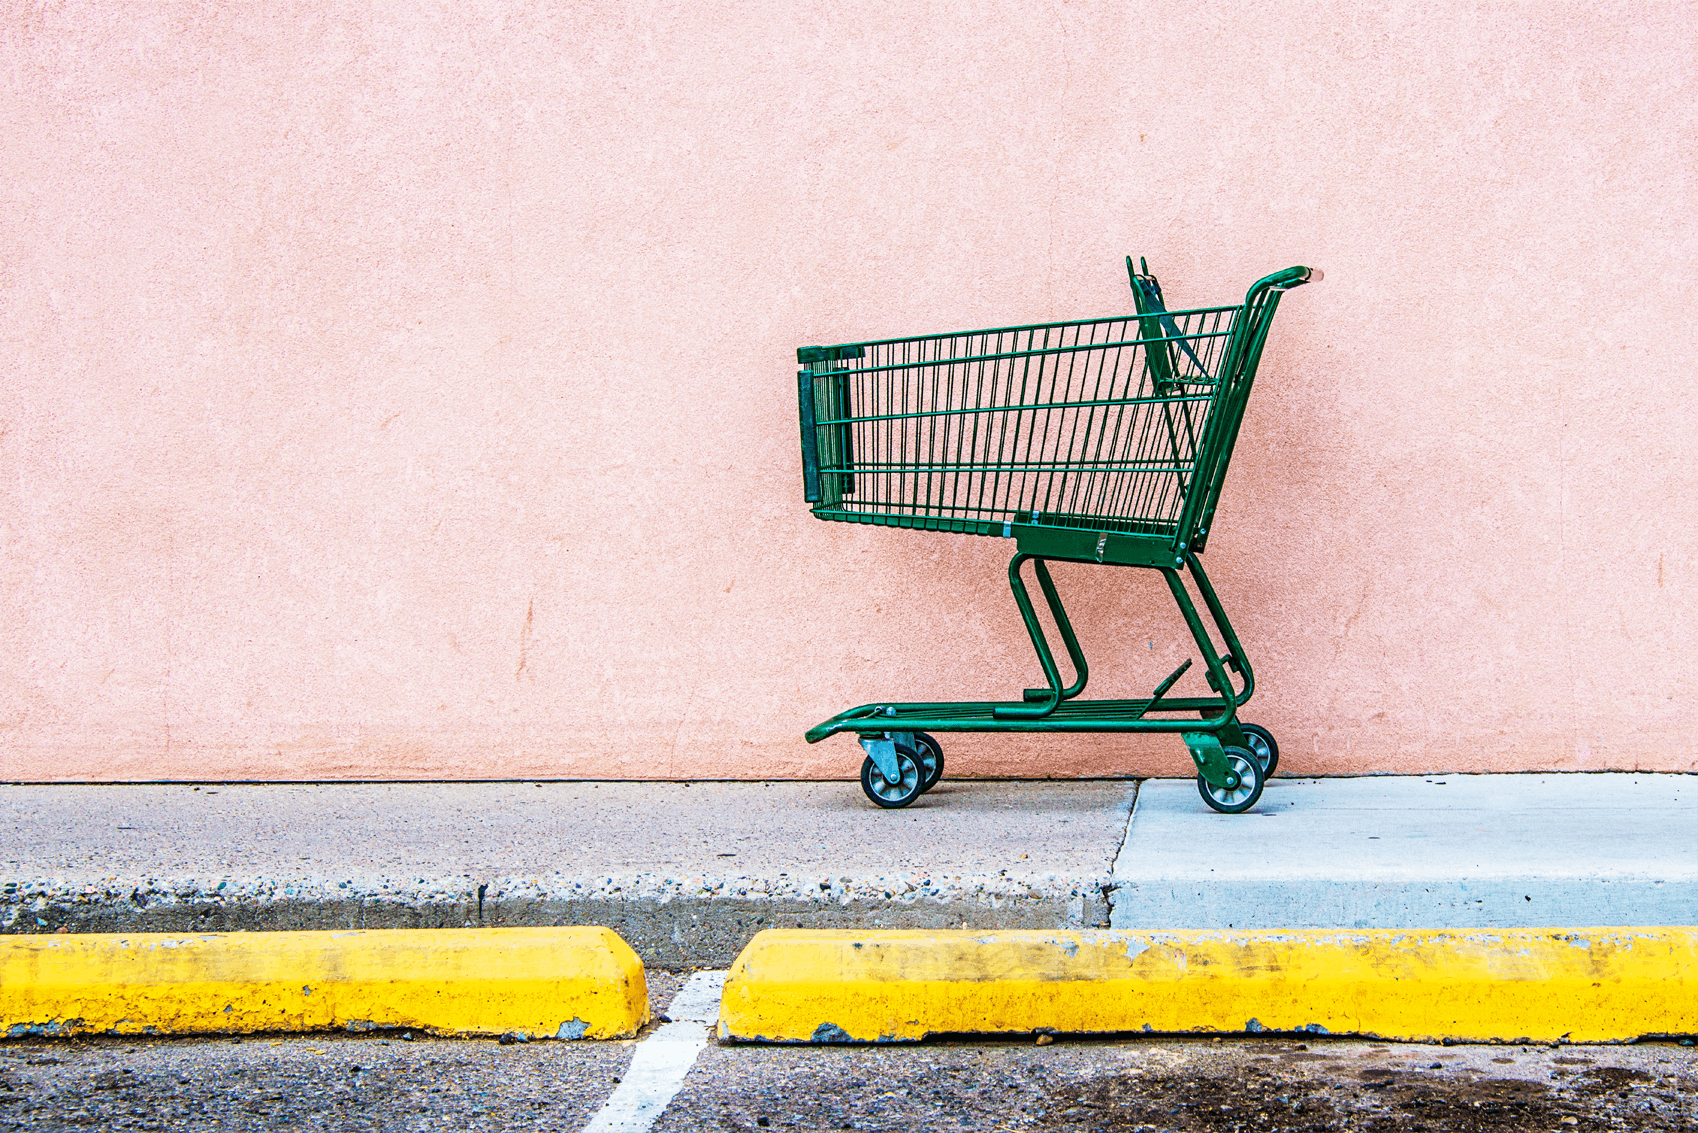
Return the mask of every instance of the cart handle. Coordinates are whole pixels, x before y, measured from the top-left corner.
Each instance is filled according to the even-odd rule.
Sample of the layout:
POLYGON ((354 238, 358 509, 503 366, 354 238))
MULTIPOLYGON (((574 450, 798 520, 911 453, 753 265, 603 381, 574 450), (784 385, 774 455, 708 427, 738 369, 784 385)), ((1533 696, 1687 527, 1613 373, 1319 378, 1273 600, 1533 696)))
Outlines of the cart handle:
POLYGON ((1322 269, 1303 266, 1293 266, 1265 277, 1254 284, 1246 294, 1246 306, 1251 306, 1266 290, 1275 290, 1284 291, 1311 282, 1319 282, 1325 277, 1322 269))

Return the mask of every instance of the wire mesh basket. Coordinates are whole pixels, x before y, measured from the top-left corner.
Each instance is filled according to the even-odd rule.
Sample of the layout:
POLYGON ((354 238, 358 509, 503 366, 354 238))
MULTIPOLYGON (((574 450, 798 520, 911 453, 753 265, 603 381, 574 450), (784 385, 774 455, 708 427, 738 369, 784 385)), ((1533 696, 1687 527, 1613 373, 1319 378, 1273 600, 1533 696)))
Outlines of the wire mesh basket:
POLYGON ((1194 481, 1213 409, 1228 384, 1221 381, 1235 307, 1168 314, 1168 334, 1140 336, 1141 320, 1123 317, 864 343, 852 368, 834 359, 823 381, 816 369, 813 384, 818 484, 815 511, 821 518, 998 535, 1002 525, 1039 516, 1052 525, 1172 535, 1194 481))

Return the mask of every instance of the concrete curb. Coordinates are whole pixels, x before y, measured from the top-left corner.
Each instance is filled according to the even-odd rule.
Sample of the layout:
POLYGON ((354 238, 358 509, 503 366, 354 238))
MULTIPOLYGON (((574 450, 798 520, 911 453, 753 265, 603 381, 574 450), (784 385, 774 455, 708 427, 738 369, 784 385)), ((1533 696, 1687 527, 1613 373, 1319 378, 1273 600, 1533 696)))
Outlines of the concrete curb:
POLYGON ((1066 875, 953 878, 927 872, 849 877, 822 869, 791 877, 691 876, 684 878, 621 875, 584 878, 569 876, 405 879, 301 880, 243 877, 212 879, 146 877, 94 883, 52 878, 0 887, 0 940, 11 934, 288 932, 314 930, 478 929, 602 925, 632 945, 651 969, 727 968, 758 931, 774 928, 905 928, 909 929, 1107 927, 1106 872, 1095 886, 1066 875))
POLYGON ((255 1032, 414 1028, 446 1035, 518 1034, 527 1038, 613 1038, 633 1036, 649 1018, 643 964, 625 942, 606 928, 573 928, 200 934, 109 934, 0 936, 0 1033, 7 1035, 250 1033, 255 1032))
POLYGON ((746 949, 727 976, 718 1031, 723 1039, 778 1042, 909 1042, 940 1033, 1301 1032, 1432 1042, 1625 1042, 1648 1036, 1698 1033, 1698 928, 1431 930, 864 932, 763 931, 746 949))

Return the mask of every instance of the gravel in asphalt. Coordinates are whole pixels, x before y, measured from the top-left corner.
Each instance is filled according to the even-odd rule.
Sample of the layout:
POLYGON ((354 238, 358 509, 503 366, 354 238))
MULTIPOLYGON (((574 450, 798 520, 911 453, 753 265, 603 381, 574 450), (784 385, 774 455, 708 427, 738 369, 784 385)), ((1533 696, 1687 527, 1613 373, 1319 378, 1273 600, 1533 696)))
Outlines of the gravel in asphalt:
MULTIPOLYGON (((0 1130, 137 1129, 304 1130, 343 1131, 580 1129, 606 1101, 629 1064, 637 1041, 506 1043, 494 1040, 448 1040, 393 1030, 376 1034, 142 1039, 0 1040, 0 1130)), ((650 1012, 658 1018, 683 981, 680 975, 649 973, 650 1012)))
POLYGON ((909 1047, 721 1047, 707 1051, 656 1129, 660 1131, 795 1129, 818 1130, 1059 1130, 1083 1133, 1318 1133, 1324 1131, 1479 1133, 1516 1130, 1690 1130, 1698 1120, 1698 1062, 1690 1049, 1662 1043, 1619 1047, 1542 1047, 1389 1045, 1337 1040, 1226 1039, 1222 1041, 1133 1038, 1083 1041, 1059 1037, 1053 1043, 941 1042, 909 1047))
MULTIPOLYGON (((708 1046, 656 1127, 657 1131, 860 1130, 1059 1130, 1083 1133, 1331 1133, 1688 1131, 1698 1125, 1698 1051, 1664 1041, 1613 1047, 1434 1046, 1265 1037, 1212 1040, 1139 1037, 1082 1040, 1061 1036, 1049 1042, 960 1040, 885 1047, 708 1046)), ((605 1103, 629 1063, 634 1044, 436 1040, 390 1034, 277 1038, 0 1041, 0 1130, 120 1129, 321 1130, 577 1130, 605 1103)), ((679 980, 663 975, 655 980, 653 1002, 668 1003, 679 980)))

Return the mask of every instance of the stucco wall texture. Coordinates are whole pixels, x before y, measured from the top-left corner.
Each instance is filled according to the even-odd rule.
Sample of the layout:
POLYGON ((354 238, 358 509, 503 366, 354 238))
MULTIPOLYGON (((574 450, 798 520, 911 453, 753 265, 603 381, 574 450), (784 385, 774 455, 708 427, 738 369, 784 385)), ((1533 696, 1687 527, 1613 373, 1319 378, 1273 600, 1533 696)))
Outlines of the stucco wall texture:
MULTIPOLYGON (((434 4, 9 4, 2 20, 0 311, 0 779, 41 780, 573 777, 849 777, 861 760, 850 738, 807 747, 803 729, 863 700, 1009 696, 1040 678, 1005 585, 1006 541, 819 524, 801 501, 793 349, 804 344, 1128 312, 1123 255, 1146 255, 1177 305, 1231 302, 1259 275, 1297 262, 1324 267, 1327 280, 1286 297, 1247 418, 1206 559, 1259 671, 1249 718, 1276 730, 1288 773, 1696 767, 1698 447, 1694 426, 1698 20, 1690 4, 825 3, 434 4)), ((1156 575, 1059 565, 1101 695, 1142 695, 1194 648, 1156 575)), ((1177 739, 986 737, 948 743, 955 774, 1060 776, 1184 772, 1177 739)))

